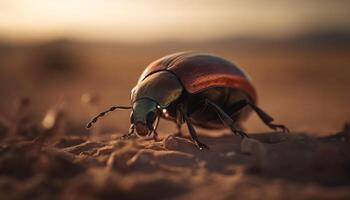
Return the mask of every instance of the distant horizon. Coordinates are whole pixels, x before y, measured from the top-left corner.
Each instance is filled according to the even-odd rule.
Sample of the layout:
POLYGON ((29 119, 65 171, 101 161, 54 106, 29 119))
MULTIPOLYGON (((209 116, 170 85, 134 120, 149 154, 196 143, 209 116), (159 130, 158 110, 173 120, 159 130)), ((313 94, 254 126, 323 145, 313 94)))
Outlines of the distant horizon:
POLYGON ((325 30, 315 29, 290 35, 282 37, 278 37, 262 35, 244 35, 224 36, 215 38, 199 40, 173 39, 169 38, 157 39, 145 41, 134 41, 113 39, 93 38, 81 38, 65 36, 55 37, 50 38, 32 39, 13 39, 4 37, 0 33, 0 43, 15 44, 26 44, 47 43, 59 41, 76 42, 99 43, 108 43, 131 44, 144 44, 167 43, 212 43, 231 40, 234 41, 291 41, 301 39, 308 39, 312 40, 315 39, 332 40, 336 40, 338 39, 343 40, 350 41, 350 30, 325 30))
POLYGON ((313 0, 307 1, 297 0, 265 1, 253 0, 245 1, 239 0, 235 1, 229 0, 197 0, 187 1, 181 0, 177 1, 163 0, 137 0, 133 1, 123 0, 108 1, 88 0, 64 0, 56 1, 34 0, 1 0, 0 5, 0 39, 15 42, 38 41, 48 41, 57 38, 70 38, 91 41, 111 41, 127 43, 147 43, 161 41, 174 41, 195 42, 215 40, 222 38, 253 37, 258 38, 286 38, 316 30, 343 30, 350 31, 350 22, 348 18, 350 6, 350 2, 343 0, 313 0))

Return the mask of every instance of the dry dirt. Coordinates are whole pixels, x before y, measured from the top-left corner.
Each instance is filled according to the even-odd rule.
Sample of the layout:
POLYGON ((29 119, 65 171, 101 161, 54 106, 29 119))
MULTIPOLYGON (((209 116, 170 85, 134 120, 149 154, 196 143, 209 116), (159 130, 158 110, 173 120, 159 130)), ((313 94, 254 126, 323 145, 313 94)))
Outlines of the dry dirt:
POLYGON ((200 150, 187 138, 181 138, 170 135, 157 142, 147 139, 132 138, 128 140, 119 140, 120 134, 114 133, 87 137, 69 136, 62 136, 58 139, 47 134, 59 134, 59 127, 55 125, 42 131, 36 139, 27 141, 23 137, 7 139, 0 144, 0 196, 4 199, 249 199, 350 199, 350 129, 347 125, 344 131, 325 137, 315 138, 303 134, 289 133, 274 133, 252 134, 250 138, 243 139, 230 133, 223 134, 219 136, 200 136, 201 140, 210 146, 210 150, 200 150))

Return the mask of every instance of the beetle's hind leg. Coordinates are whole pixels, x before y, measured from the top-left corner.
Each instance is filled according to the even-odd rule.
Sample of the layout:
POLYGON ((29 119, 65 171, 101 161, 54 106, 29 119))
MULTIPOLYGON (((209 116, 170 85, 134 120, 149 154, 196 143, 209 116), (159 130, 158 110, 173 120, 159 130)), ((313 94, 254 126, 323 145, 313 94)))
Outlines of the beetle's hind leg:
POLYGON ((281 132, 289 133, 290 132, 288 128, 284 125, 280 124, 276 124, 268 123, 270 124, 265 124, 268 125, 271 129, 275 130, 280 129, 283 131, 281 132))
POLYGON ((263 122, 272 129, 275 130, 280 129, 284 132, 285 132, 289 133, 289 129, 284 125, 278 124, 272 124, 273 118, 270 116, 265 112, 254 104, 251 103, 247 101, 247 104, 251 106, 251 107, 258 115, 263 122))
POLYGON ((269 127, 274 130, 280 129, 284 132, 285 132, 289 133, 289 129, 284 125, 280 124, 272 124, 273 118, 264 111, 254 104, 249 102, 250 101, 244 100, 246 104, 250 106, 256 113, 259 117, 264 123, 265 124, 269 127))
POLYGON ((246 100, 240 100, 231 107, 232 113, 238 112, 240 110, 244 107, 248 105, 254 110, 262 121, 268 126, 272 129, 275 130, 280 129, 284 132, 289 132, 289 130, 285 125, 277 124, 273 124, 272 121, 275 120, 264 111, 254 104, 246 100))

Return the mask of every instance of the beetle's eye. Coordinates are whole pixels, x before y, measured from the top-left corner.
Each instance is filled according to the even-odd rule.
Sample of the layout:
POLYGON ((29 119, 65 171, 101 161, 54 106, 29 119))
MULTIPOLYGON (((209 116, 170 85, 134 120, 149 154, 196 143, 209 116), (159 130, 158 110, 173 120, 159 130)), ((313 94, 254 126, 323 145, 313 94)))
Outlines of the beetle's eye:
POLYGON ((131 113, 130 118, 130 124, 133 124, 134 122, 134 117, 133 113, 131 113))
POLYGON ((151 112, 147 114, 147 125, 150 130, 153 130, 153 124, 156 119, 156 117, 157 117, 155 112, 151 112))

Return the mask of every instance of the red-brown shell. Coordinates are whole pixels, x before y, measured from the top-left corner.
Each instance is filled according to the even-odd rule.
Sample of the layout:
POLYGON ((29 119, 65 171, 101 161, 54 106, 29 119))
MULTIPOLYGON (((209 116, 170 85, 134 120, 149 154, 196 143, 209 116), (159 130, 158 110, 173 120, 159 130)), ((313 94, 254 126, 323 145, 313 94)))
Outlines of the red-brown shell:
POLYGON ((207 54, 184 52, 172 54, 159 59, 150 64, 143 72, 139 79, 140 82, 149 75, 155 72, 165 70, 173 72, 180 80, 187 91, 192 94, 197 93, 211 87, 229 87, 243 90, 249 95, 252 101, 256 103, 257 99, 257 94, 249 78, 242 69, 228 61, 220 57, 207 54))

